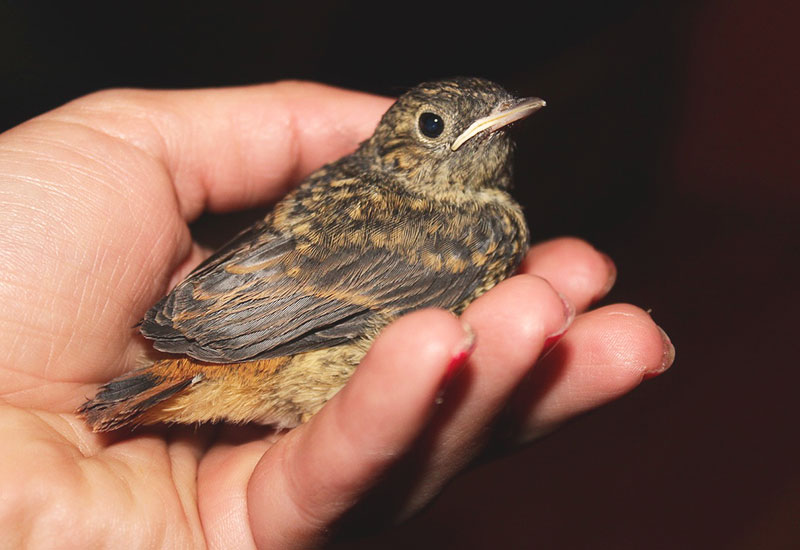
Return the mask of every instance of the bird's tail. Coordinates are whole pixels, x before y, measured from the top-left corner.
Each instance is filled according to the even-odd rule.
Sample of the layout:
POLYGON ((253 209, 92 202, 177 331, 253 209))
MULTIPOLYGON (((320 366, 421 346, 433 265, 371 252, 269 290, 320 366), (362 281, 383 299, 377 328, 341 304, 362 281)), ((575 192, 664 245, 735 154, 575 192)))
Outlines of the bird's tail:
POLYGON ((77 411, 95 432, 110 431, 128 425, 146 423, 144 416, 148 410, 172 397, 200 380, 203 375, 165 376, 156 373, 153 366, 128 373, 114 379, 100 387, 96 395, 81 406, 77 411))

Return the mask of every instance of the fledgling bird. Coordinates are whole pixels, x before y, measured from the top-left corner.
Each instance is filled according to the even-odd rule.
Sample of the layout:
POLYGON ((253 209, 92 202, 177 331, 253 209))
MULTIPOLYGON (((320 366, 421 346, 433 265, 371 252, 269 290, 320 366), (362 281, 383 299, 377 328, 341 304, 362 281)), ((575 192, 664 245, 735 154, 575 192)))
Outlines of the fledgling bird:
POLYGON ((401 96, 383 116, 372 137, 351 154, 319 169, 274 207, 271 212, 212 255, 146 313, 139 330, 160 351, 175 355, 107 382, 78 411, 95 431, 108 431, 121 426, 162 422, 190 423, 211 421, 256 422, 290 428, 309 419, 341 388, 354 371, 380 329, 406 312, 427 307, 441 307, 458 314, 473 300, 513 272, 527 251, 529 234, 521 208, 508 193, 512 180, 511 160, 513 144, 504 128, 545 105, 539 98, 516 99, 498 85, 480 78, 458 78, 421 84, 401 96))

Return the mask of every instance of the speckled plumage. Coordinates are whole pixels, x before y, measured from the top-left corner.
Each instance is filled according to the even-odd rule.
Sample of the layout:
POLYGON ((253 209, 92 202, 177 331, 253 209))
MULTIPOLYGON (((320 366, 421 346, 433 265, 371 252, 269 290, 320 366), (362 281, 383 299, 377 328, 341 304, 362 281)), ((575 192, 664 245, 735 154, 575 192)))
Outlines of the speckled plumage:
POLYGON ((353 153, 314 172, 267 215, 205 261, 145 314, 140 329, 157 350, 177 355, 109 382, 79 410, 94 430, 108 430, 127 424, 160 422, 251 421, 291 427, 308 419, 346 382, 381 328, 404 313, 426 307, 441 307, 459 314, 470 302, 514 271, 528 247, 528 231, 520 206, 510 197, 512 142, 505 131, 481 131, 453 151, 452 142, 476 120, 516 102, 505 90, 486 80, 464 78, 423 84, 403 95, 385 114, 373 135, 353 153), (434 138, 423 135, 417 122, 422 112, 434 112, 442 118, 445 130, 434 138))

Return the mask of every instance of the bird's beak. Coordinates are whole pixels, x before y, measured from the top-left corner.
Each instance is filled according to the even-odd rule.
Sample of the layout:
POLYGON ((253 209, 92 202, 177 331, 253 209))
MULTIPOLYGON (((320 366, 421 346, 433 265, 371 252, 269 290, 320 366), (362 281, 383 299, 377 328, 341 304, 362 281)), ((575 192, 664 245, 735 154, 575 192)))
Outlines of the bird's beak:
POLYGON ((545 101, 539 98, 524 98, 519 100, 505 101, 499 104, 488 116, 477 119, 461 134, 457 137, 451 146, 451 150, 455 151, 460 148, 463 144, 476 135, 485 130, 492 132, 528 116, 546 105, 545 101))

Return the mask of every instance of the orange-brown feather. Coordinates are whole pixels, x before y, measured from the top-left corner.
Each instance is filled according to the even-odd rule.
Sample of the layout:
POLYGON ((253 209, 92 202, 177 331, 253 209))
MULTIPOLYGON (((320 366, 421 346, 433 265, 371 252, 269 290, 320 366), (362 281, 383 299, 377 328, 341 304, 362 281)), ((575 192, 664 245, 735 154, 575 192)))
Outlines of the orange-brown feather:
POLYGON ((230 364, 207 363, 186 357, 163 359, 146 368, 123 375, 102 386, 95 397, 84 404, 78 411, 95 431, 109 431, 123 426, 167 422, 183 423, 225 421, 240 423, 252 421, 284 427, 296 426, 315 412, 343 386, 365 353, 368 343, 361 345, 340 346, 288 356, 230 364))

